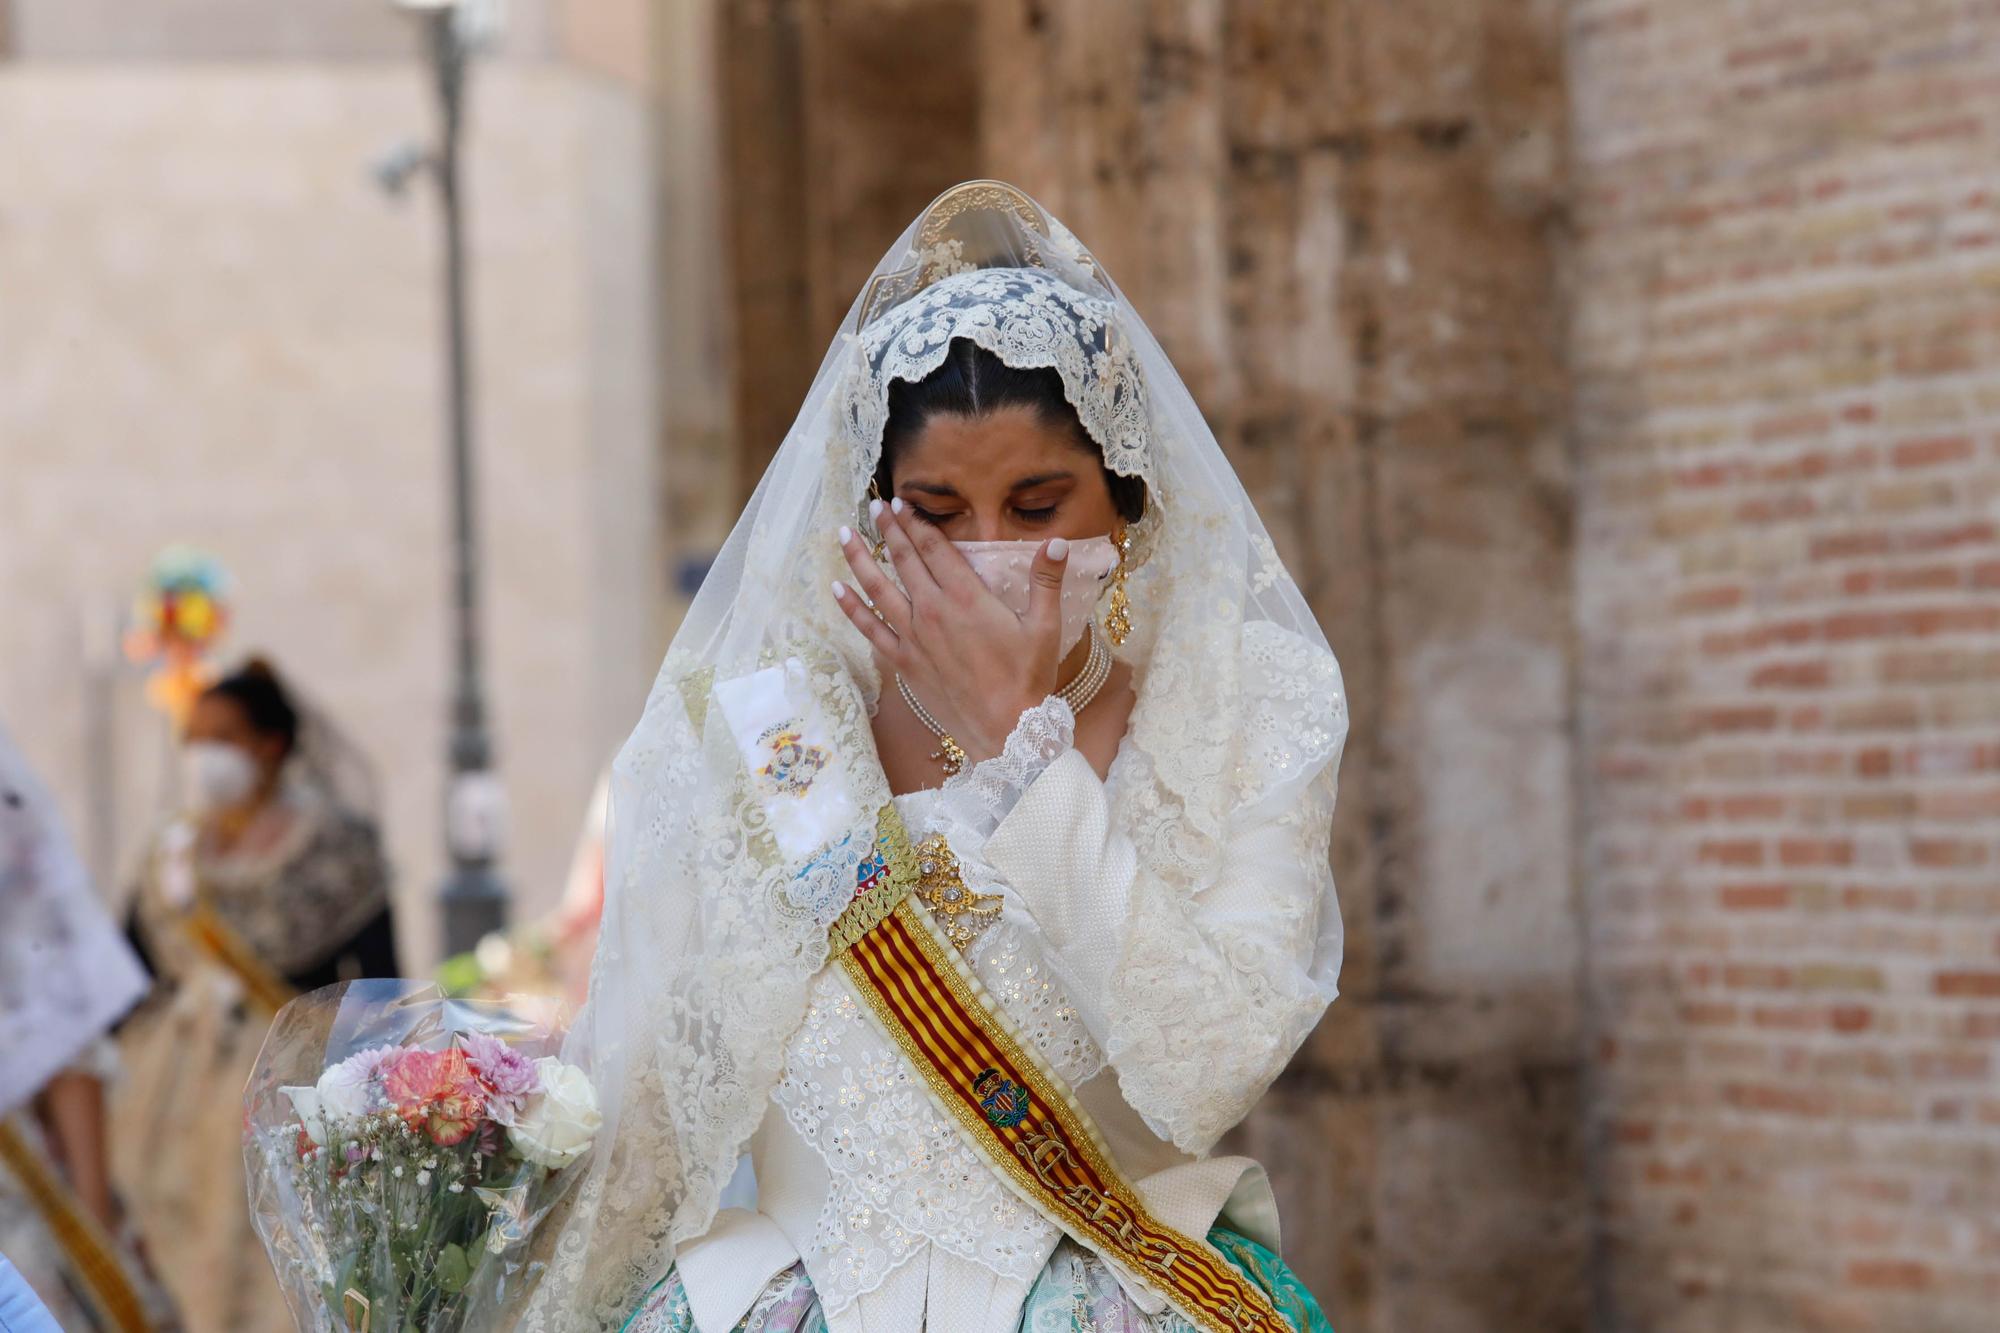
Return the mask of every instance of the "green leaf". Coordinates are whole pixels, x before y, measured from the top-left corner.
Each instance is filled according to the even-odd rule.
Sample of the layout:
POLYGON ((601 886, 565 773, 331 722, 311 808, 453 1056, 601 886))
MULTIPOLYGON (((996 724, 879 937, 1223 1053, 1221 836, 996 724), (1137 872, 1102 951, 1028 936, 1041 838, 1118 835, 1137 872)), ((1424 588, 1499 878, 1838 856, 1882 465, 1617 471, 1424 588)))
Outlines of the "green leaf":
POLYGON ((433 1275, 440 1289, 448 1294, 455 1295, 462 1291, 471 1276, 471 1265, 463 1248, 455 1243, 444 1247, 437 1259, 433 1275))

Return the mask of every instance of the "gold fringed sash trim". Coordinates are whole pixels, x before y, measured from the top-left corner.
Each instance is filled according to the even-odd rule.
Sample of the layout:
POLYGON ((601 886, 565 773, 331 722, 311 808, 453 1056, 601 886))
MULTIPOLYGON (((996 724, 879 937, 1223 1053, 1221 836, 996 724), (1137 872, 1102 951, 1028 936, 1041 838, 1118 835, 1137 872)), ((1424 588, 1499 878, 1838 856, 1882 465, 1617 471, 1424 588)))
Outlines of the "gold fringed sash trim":
POLYGON ((235 975, 244 986, 250 998, 273 1016, 299 994, 282 976, 264 962, 231 926, 207 903, 197 901, 183 920, 183 925, 193 943, 207 956, 235 975))
POLYGON ((884 810, 880 846, 891 855, 891 882, 900 888, 885 911, 879 894, 854 921, 844 915, 832 931, 842 967, 868 1008, 966 1138, 1040 1216, 1159 1292, 1188 1320, 1210 1333, 1284 1333, 1288 1326, 1266 1295, 1204 1242, 1187 1237, 1153 1216, 1115 1167, 1099 1133, 1061 1079, 1012 1028, 959 955, 908 891, 914 868, 896 859, 909 856, 909 839, 891 810, 884 810))
POLYGON ((20 1183, 65 1256, 73 1276, 100 1322, 119 1333, 148 1333, 151 1328, 135 1286, 100 1224, 82 1208, 66 1185, 12 1125, 0 1121, 0 1166, 4 1166, 20 1183))

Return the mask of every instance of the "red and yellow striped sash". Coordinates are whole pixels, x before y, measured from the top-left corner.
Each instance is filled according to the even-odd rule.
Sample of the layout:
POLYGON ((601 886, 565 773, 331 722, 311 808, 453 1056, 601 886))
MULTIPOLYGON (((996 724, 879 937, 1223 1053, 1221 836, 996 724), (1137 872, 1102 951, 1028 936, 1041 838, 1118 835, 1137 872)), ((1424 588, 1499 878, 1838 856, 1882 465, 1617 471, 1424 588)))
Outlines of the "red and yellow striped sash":
POLYGON ((0 1165, 15 1177, 67 1259, 71 1275, 101 1326, 119 1333, 146 1333, 151 1327, 136 1288, 104 1229, 82 1206, 54 1170, 13 1126, 0 1120, 0 1165))
POLYGON ((1093 1123, 1062 1080, 1016 1032, 921 904, 908 893, 916 878, 907 837, 892 809, 884 809, 878 846, 889 868, 832 928, 840 963, 868 1008, 970 1143, 1044 1219, 1159 1292, 1188 1320, 1211 1333, 1284 1333, 1288 1326, 1264 1292, 1203 1242, 1176 1231, 1155 1217, 1116 1168, 1093 1123))

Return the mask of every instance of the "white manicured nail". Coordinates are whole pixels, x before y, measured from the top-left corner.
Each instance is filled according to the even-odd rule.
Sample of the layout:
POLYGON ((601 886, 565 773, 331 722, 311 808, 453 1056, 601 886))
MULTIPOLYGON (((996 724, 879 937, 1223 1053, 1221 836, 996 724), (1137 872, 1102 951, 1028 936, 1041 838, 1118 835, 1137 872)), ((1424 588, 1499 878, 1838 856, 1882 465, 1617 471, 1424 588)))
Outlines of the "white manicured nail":
POLYGON ((869 512, 871 519, 879 519, 883 508, 883 502, 879 499, 874 499, 869 502, 869 512))
POLYGON ((904 504, 899 496, 891 500, 891 507, 894 512, 899 515, 904 511, 904 504))
POLYGON ((838 539, 841 545, 847 545, 852 539, 852 532, 850 528, 844 525, 838 529, 838 539))
POLYGON ((847 589, 844 583, 838 579, 831 582, 831 589, 833 594, 837 600, 843 599, 847 594, 847 589))
POLYGON ((1047 543, 1047 554, 1053 560, 1062 560, 1066 558, 1069 543, 1064 538, 1054 538, 1047 543))

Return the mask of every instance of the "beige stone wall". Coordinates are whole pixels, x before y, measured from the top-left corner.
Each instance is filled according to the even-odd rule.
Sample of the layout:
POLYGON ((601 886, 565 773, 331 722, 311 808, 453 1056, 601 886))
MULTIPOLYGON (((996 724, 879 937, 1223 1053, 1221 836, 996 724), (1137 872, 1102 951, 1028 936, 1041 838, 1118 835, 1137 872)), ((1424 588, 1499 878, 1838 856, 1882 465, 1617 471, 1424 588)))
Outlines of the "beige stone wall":
MULTIPOLYGON (((416 30, 397 0, 115 0, 8 0, 6 54, 27 61, 116 61, 137 63, 294 60, 314 61, 403 59, 417 50, 416 30)), ((503 0, 506 16, 501 51, 511 58, 543 58, 564 50, 568 32, 599 26, 601 12, 631 5, 637 0, 503 0)))
MULTIPOLYGON (((0 559, 10 612, 0 624, 0 713, 74 806, 82 807, 85 712, 80 624, 115 612, 161 544, 184 539, 213 550, 240 580, 232 650, 267 649, 360 743, 381 769, 388 826, 409 926, 406 967, 424 968, 433 953, 447 640, 437 229, 429 198, 385 199, 366 170, 388 144, 429 131, 431 113, 414 64, 128 65, 25 61, 0 67, 0 486, 0 559)), ((650 181, 645 115, 612 85, 551 65, 497 64, 478 71, 468 166, 491 693, 501 764, 515 812, 507 869, 526 911, 553 899, 595 774, 638 710, 661 644, 654 438, 650 181)), ((163 744, 128 680, 120 685, 122 864, 153 807, 163 744)))

